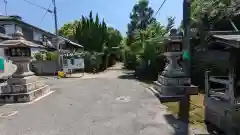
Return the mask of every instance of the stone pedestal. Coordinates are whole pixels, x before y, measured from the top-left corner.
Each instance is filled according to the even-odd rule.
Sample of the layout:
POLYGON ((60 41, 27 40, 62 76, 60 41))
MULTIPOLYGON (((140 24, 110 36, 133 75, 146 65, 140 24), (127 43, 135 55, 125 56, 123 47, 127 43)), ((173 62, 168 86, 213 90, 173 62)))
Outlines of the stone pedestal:
POLYGON ((180 52, 166 52, 164 54, 168 60, 169 61, 164 70, 158 77, 158 80, 154 82, 154 84, 153 88, 157 91, 159 92, 159 94, 166 96, 173 96, 189 94, 193 94, 197 93, 197 87, 192 85, 191 84, 191 79, 187 77, 180 66, 179 67, 178 60, 182 53, 180 52))
POLYGON ((12 103, 25 102, 29 102, 50 92, 50 90, 49 86, 40 81, 38 77, 34 75, 34 73, 30 71, 29 66, 31 59, 30 57, 10 57, 10 61, 11 59, 16 66, 17 66, 17 70, 16 71, 11 78, 7 81, 7 85, 1 87, 0 102, 3 103, 12 103))

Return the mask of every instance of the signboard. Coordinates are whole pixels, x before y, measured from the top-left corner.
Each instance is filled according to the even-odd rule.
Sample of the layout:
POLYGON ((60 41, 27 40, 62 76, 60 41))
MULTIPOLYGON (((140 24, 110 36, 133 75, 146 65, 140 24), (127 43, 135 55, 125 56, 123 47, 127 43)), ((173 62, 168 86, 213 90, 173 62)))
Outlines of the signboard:
POLYGON ((5 59, 2 57, 0 57, 0 73, 3 73, 5 69, 5 59))
POLYGON ((183 59, 186 60, 190 60, 190 56, 188 51, 183 51, 183 59))
POLYGON ((68 72, 69 70, 78 69, 84 69, 85 65, 84 64, 84 59, 82 58, 70 58, 68 59, 64 59, 63 64, 63 70, 64 72, 68 72))

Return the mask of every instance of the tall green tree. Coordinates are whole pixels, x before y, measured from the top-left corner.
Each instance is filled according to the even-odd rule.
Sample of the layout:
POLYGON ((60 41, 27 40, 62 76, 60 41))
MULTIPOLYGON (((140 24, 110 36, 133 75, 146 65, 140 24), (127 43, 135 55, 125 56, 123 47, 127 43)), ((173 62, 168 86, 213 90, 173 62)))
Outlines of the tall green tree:
POLYGON ((118 46, 120 46, 122 38, 121 34, 118 30, 111 27, 108 27, 104 20, 100 20, 98 14, 94 16, 92 12, 90 12, 88 16, 82 16, 80 20, 77 20, 73 22, 65 24, 64 26, 59 29, 59 34, 64 37, 68 38, 84 46, 84 51, 85 49, 84 56, 86 68, 85 67, 86 71, 91 71, 94 69, 99 70, 97 71, 102 70, 108 67, 109 65, 114 64, 114 62, 117 57, 114 57, 114 55, 118 55, 117 50, 118 52, 118 46))
POLYGON ((64 24, 64 26, 59 29, 59 33, 60 35, 70 39, 84 46, 85 50, 90 51, 100 52, 104 52, 104 50, 112 47, 116 47, 120 45, 122 38, 121 34, 118 30, 111 27, 107 27, 107 26, 104 20, 100 20, 98 14, 94 15, 96 16, 94 17, 92 12, 90 12, 88 16, 82 16, 80 20, 74 20, 76 21, 70 23, 64 24))
POLYGON ((120 44, 122 40, 122 36, 120 32, 119 30, 118 32, 118 30, 111 27, 108 27, 107 30, 108 36, 108 40, 106 46, 109 47, 118 47, 120 44))
POLYGON ((65 24, 58 30, 58 34, 61 36, 62 36, 71 40, 75 40, 73 36, 76 29, 76 27, 79 22, 80 21, 75 20, 74 22, 70 22, 65 24))
POLYGON ((136 37, 137 41, 130 46, 131 50, 134 46, 134 51, 136 52, 137 62, 136 75, 141 78, 141 77, 148 78, 148 77, 156 79, 157 74, 164 66, 164 62, 163 58, 160 54, 164 52, 164 47, 163 43, 165 36, 174 25, 174 18, 169 16, 168 20, 168 24, 165 26, 158 22, 154 22, 149 25, 146 30, 140 30, 136 33, 136 37))
MULTIPOLYGON (((192 0, 190 9, 191 11, 191 18, 190 16, 191 22, 191 27, 194 28, 200 28, 208 30, 211 29, 223 29, 229 29, 225 27, 230 27, 227 25, 220 25, 218 24, 226 21, 229 22, 229 20, 228 19, 233 17, 239 10, 239 6, 233 1, 235 0, 192 0)), ((182 23, 181 26, 182 28, 182 23)))
POLYGON ((131 20, 129 24, 128 23, 127 40, 127 45, 131 45, 134 41, 134 35, 135 31, 139 29, 144 30, 148 27, 148 25, 157 20, 153 17, 154 10, 150 7, 149 6, 149 1, 147 0, 141 0, 136 4, 135 4, 133 8, 131 13, 130 14, 130 18, 131 20))
POLYGON ((102 52, 103 50, 104 45, 107 41, 108 36, 106 23, 105 22, 104 20, 100 21, 97 13, 94 19, 91 11, 88 17, 82 16, 81 20, 78 23, 75 30, 74 35, 75 40, 80 44, 81 44, 84 46, 85 50, 90 51, 102 52))

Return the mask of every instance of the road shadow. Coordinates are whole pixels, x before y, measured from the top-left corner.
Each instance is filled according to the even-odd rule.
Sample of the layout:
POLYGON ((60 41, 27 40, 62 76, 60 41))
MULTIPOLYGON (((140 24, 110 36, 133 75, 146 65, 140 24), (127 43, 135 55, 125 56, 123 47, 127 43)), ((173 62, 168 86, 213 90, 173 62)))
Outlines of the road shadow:
POLYGON ((182 122, 182 121, 175 117, 171 114, 168 114, 164 115, 164 116, 169 125, 174 129, 175 133, 174 135, 217 135, 219 134, 214 134, 204 133, 206 132, 201 130, 195 131, 193 130, 195 129, 190 129, 189 124, 187 123, 182 122))
MULTIPOLYGON (((190 111, 190 101, 188 107, 187 105, 183 107, 183 105, 181 106, 180 104, 179 108, 179 112, 181 112, 181 111, 186 114, 178 114, 178 117, 173 116, 173 114, 168 114, 164 115, 165 118, 168 124, 174 129, 175 133, 174 135, 222 135, 224 134, 216 133, 208 133, 207 130, 201 129, 193 129, 190 127, 189 118, 189 114, 185 113, 190 111), (185 117, 184 119, 180 119, 180 115, 186 115, 183 117, 185 117)), ((159 99, 160 104, 163 103, 162 99, 159 94, 155 93, 154 92, 154 96, 159 99)))
POLYGON ((188 135, 187 131, 188 133, 187 127, 188 129, 187 125, 182 122, 174 117, 174 116, 170 114, 166 114, 165 116, 164 114, 165 119, 172 128, 174 129, 175 133, 174 135, 188 135))
POLYGON ((118 75, 118 79, 119 79, 134 80, 145 83, 146 84, 152 84, 153 81, 148 79, 141 79, 135 76, 134 71, 123 71, 123 74, 119 76, 118 75))
POLYGON ((133 75, 135 74, 129 73, 126 74, 126 73, 117 77, 120 79, 124 79, 131 80, 137 80, 137 78, 133 75))
POLYGON ((114 71, 122 71, 124 69, 120 68, 109 68, 105 70, 114 71))

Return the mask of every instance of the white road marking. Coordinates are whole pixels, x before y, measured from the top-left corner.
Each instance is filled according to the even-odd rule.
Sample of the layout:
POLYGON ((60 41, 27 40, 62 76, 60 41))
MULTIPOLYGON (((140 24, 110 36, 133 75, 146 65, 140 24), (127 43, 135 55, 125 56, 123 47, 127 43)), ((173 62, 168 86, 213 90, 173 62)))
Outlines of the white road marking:
POLYGON ((4 117, 4 118, 12 116, 18 114, 16 113, 20 113, 17 111, 11 111, 13 112, 5 113, 0 114, 0 117, 4 117), (10 115, 5 115, 5 114, 9 114, 10 115))
POLYGON ((56 91, 51 91, 46 94, 40 97, 39 97, 32 101, 27 103, 21 103, 24 104, 32 104, 36 102, 49 95, 55 92, 56 91))

